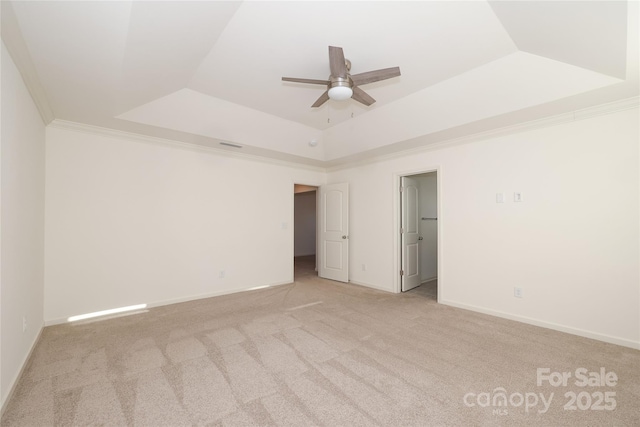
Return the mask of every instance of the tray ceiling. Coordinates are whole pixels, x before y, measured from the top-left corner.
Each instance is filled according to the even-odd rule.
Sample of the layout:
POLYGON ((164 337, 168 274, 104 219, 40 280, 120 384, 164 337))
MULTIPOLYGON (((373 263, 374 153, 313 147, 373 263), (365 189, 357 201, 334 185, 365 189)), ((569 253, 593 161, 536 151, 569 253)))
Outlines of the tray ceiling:
POLYGON ((18 2, 2 1, 3 39, 24 75, 31 75, 37 102, 56 119, 216 147, 222 141, 239 144, 249 153, 319 165, 329 165, 383 151, 401 150, 430 135, 458 134, 511 124, 638 95, 638 3, 609 1, 533 2, 522 1, 306 2, 236 1, 134 1, 18 2), (340 102, 330 101, 316 109, 309 107, 325 89, 321 86, 282 82, 282 75, 325 80, 329 76, 327 45, 342 46, 354 73, 399 65, 402 76, 363 87, 378 101, 368 108, 352 100, 340 102))

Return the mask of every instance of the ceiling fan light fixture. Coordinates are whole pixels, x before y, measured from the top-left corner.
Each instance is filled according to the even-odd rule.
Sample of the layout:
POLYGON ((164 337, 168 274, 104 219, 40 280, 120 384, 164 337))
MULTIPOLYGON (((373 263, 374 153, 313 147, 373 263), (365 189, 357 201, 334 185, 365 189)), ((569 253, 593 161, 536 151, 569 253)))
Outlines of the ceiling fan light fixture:
POLYGON ((350 73, 351 67, 351 62, 344 58, 344 53, 342 47, 329 46, 329 62, 331 73, 328 80, 309 79, 303 78, 282 77, 282 81, 322 85, 326 85, 328 88, 311 106, 313 109, 321 106, 329 100, 341 101, 349 99, 353 99, 358 102, 366 106, 370 106, 377 101, 361 89, 360 85, 389 79, 395 77, 400 76, 400 71, 399 67, 386 68, 357 74, 352 76, 350 73))
POLYGON ((342 101, 351 98, 353 94, 352 88, 345 86, 336 86, 328 89, 328 95, 330 99, 338 101, 342 101))
POLYGON ((349 78, 342 77, 338 76, 330 76, 330 83, 328 91, 328 97, 333 100, 337 101, 341 101, 346 100, 352 97, 353 93, 352 84, 349 78))

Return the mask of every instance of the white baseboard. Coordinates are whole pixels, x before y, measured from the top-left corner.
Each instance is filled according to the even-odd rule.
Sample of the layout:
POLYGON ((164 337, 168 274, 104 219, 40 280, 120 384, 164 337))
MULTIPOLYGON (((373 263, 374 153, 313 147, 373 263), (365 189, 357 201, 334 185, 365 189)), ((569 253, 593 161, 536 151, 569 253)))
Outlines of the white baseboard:
POLYGON ((11 399, 16 389, 19 380, 22 376, 25 370, 35 348, 41 337, 44 326, 45 325, 41 325, 39 331, 31 345, 29 350, 22 362, 20 370, 18 372, 12 380, 11 385, 6 397, 2 403, 0 411, 0 418, 3 416, 8 403, 11 399))
POLYGON ((243 288, 239 289, 225 290, 209 293, 196 295, 165 300, 150 303, 146 304, 148 308, 156 307, 197 300, 226 295, 243 292, 290 284, 293 283, 293 279, 288 281, 280 282, 243 288))
MULTIPOLYGON (((607 335, 541 320, 499 311, 449 300, 439 299, 439 303, 450 306, 521 322, 554 330, 622 346, 640 350, 640 341, 635 341, 624 338, 607 335)), ((291 281, 280 282, 264 285, 239 289, 225 290, 209 293, 165 300, 148 303, 146 307, 150 308, 213 297, 248 291, 283 285, 292 283, 292 279, 291 281)), ((351 280, 349 283, 386 292, 395 293, 393 290, 369 283, 351 280)), ((68 318, 64 318, 45 321, 45 326, 67 323, 68 318)), ((42 327, 36 340, 35 340, 29 353, 30 355, 42 332, 42 327)))
POLYGON ((356 281, 350 280, 349 283, 361 286, 378 290, 392 293, 396 293, 393 290, 376 285, 371 284, 363 282, 356 281))
POLYGON ((524 323, 588 338, 626 347, 640 350, 640 341, 635 341, 624 338, 594 332, 541 320, 499 311, 449 300, 444 300, 440 299, 439 303, 450 306, 463 309, 477 312, 524 323))
MULTIPOLYGON (((243 292, 278 286, 282 285, 291 284, 294 280, 288 280, 290 281, 279 282, 263 285, 238 289, 225 290, 209 293, 169 299, 147 303, 147 309, 157 307, 208 298, 243 292)), ((51 326, 59 324, 68 323, 68 317, 53 319, 45 321, 45 326, 51 326)), ((91 321, 100 320, 99 318, 95 318, 91 321)), ((108 316, 104 317, 108 319, 108 316)))

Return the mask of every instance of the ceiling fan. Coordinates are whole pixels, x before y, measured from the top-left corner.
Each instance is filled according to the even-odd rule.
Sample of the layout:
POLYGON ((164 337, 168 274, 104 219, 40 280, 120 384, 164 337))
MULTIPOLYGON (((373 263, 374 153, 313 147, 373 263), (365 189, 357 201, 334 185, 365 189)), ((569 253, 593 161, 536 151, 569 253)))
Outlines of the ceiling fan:
POLYGON ((367 106, 371 106, 376 100, 359 88, 360 85, 393 78, 401 75, 399 67, 395 67, 371 71, 353 75, 350 74, 351 64, 349 60, 345 60, 343 49, 340 47, 329 46, 329 58, 331 74, 328 80, 306 79, 300 78, 282 77, 282 81, 326 85, 327 89, 315 102, 311 107, 319 107, 329 99, 341 101, 351 98, 367 106))

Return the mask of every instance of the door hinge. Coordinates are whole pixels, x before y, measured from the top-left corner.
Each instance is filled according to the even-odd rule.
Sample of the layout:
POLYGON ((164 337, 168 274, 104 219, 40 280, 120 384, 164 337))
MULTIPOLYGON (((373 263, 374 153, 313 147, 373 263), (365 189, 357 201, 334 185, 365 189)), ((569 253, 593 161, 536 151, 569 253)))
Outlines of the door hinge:
POLYGON ((402 276, 404 275, 404 271, 402 269, 400 272, 401 277, 402 276))
POLYGON ((401 186, 400 187, 400 192, 402 193, 404 188, 401 186))
POLYGON ((404 228, 401 227, 400 230, 401 233, 404 233, 404 228))

